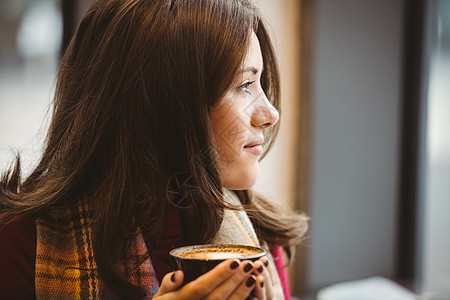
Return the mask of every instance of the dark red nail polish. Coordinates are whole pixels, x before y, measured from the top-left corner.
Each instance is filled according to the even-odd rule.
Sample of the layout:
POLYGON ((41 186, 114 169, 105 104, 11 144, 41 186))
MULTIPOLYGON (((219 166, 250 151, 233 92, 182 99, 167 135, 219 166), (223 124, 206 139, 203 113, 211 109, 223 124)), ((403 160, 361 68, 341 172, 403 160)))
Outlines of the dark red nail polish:
POLYGON ((268 261, 264 262, 264 265, 267 267, 269 265, 269 261, 267 260, 268 261))
POLYGON ((260 273, 262 273, 264 269, 263 266, 261 266, 256 270, 260 273))
POLYGON ((264 286, 264 282, 263 280, 260 284, 261 288, 265 287, 264 286))
POLYGON ((249 272, 253 267, 251 263, 247 263, 248 264, 244 267, 244 271, 246 272, 249 272))
POLYGON ((172 282, 175 282, 175 273, 173 273, 170 279, 171 279, 172 282))
POLYGON ((233 270, 236 269, 239 265, 240 264, 236 261, 234 261, 230 264, 230 268, 233 270))
POLYGON ((253 286, 254 285, 256 281, 253 277, 249 277, 246 282, 246 286, 249 287, 253 286))

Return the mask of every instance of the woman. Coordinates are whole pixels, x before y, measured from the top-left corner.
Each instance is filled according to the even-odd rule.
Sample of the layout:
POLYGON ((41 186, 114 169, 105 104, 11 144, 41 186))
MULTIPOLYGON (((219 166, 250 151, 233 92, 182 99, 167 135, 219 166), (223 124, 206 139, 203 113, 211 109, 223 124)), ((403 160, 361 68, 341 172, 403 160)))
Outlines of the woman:
POLYGON ((251 294, 259 299, 289 298, 280 245, 290 255, 289 249, 300 242, 306 227, 305 218, 251 193, 250 189, 258 176, 258 162, 270 147, 278 130, 279 76, 272 45, 257 9, 247 0, 171 0, 97 0, 82 20, 62 59, 58 73, 53 114, 42 159, 30 176, 21 181, 19 157, 14 168, 3 176, 0 189, 0 205, 3 228, 0 236, 2 291, 40 298, 111 298, 200 299, 205 298, 244 299, 251 294), (228 260, 196 280, 181 287, 184 275, 181 271, 167 273, 168 250, 182 245, 224 242, 253 244, 265 247, 274 255, 255 262, 228 260), (178 186, 180 177, 190 184, 178 186), (14 289, 14 282, 21 282, 21 288, 14 289))

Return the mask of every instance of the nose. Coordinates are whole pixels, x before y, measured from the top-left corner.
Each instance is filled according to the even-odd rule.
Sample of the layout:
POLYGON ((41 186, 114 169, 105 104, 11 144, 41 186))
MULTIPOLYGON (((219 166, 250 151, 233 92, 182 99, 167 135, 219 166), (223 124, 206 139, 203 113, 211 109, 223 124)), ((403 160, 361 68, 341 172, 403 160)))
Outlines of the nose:
POLYGON ((276 124, 279 118, 279 114, 276 108, 270 103, 265 94, 266 93, 261 93, 259 97, 253 102, 253 107, 251 117, 251 125, 257 127, 264 129, 268 128, 276 124))

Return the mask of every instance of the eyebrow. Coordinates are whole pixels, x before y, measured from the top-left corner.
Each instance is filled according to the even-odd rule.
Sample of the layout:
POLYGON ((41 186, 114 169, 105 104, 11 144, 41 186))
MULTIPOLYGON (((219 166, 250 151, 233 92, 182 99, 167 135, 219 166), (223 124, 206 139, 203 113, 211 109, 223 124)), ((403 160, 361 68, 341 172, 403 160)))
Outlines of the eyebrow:
POLYGON ((239 73, 241 74, 242 73, 253 72, 251 73, 256 74, 260 71, 257 68, 253 67, 247 67, 243 69, 241 69, 239 73))

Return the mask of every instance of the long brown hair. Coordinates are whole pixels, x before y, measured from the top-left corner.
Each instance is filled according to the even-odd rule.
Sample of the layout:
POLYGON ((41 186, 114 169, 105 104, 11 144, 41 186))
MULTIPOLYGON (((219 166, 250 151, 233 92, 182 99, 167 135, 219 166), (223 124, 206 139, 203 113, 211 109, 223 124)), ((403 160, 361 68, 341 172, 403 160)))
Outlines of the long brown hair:
MULTIPOLYGON (((258 35, 264 60, 264 71, 261 80, 265 92, 275 108, 279 109, 280 102, 278 69, 271 42, 257 9, 247 0, 206 0, 202 1, 180 0, 98 0, 92 6, 82 20, 60 63, 54 101, 53 114, 42 159, 31 175, 22 182, 20 174, 20 158, 13 168, 4 175, 0 184, 0 210, 3 224, 16 215, 57 218, 60 213, 75 205, 82 196, 91 207, 93 244, 99 274, 111 290, 123 298, 142 298, 142 291, 127 282, 116 266, 123 256, 139 228, 149 240, 155 241, 149 250, 153 250, 162 234, 164 219, 170 204, 167 200, 167 186, 173 176, 181 172, 189 173, 197 189, 195 204, 189 212, 195 216, 184 234, 186 243, 206 243, 214 237, 222 221, 224 209, 228 206, 223 198, 216 153, 208 150, 213 140, 209 112, 228 90, 244 59, 252 30, 258 35)), ((250 190, 237 193, 246 208, 262 240, 288 247, 298 244, 305 230, 304 218, 286 209, 279 208, 260 197, 252 197, 250 190)), ((266 132, 266 152, 270 147, 279 127, 275 126, 266 132)))

